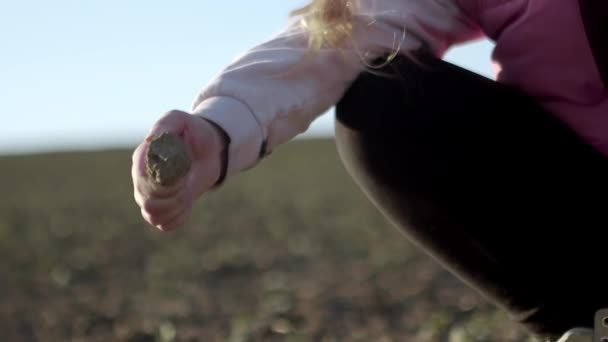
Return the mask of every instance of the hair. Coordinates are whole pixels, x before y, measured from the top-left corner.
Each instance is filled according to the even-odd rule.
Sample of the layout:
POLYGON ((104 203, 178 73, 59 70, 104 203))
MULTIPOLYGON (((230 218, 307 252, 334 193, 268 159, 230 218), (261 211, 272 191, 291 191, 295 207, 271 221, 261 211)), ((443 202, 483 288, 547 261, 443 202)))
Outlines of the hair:
MULTIPOLYGON (((324 48, 343 48, 353 33, 354 23, 354 14, 357 8, 357 4, 358 0, 312 0, 309 4, 290 12, 290 17, 301 16, 300 22, 307 31, 309 35, 309 52, 305 58, 324 48)), ((369 69, 378 69, 389 63, 398 53, 399 47, 397 46, 394 51, 388 54, 380 65, 371 65, 361 57, 363 64, 369 69)))
POLYGON ((305 6, 291 12, 290 16, 295 16, 302 15, 301 23, 309 33, 309 46, 312 51, 317 51, 324 47, 331 47, 335 48, 343 46, 346 39, 350 37, 353 29, 353 14, 355 3, 351 0, 312 0, 312 2, 305 6))

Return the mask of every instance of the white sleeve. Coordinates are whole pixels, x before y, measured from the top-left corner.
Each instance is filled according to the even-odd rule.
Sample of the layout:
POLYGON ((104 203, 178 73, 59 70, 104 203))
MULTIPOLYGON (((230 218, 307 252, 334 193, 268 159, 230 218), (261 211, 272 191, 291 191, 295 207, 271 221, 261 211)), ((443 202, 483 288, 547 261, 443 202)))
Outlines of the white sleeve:
POLYGON ((398 49, 406 53, 420 47, 423 41, 440 55, 452 43, 470 35, 476 29, 450 0, 361 0, 360 9, 354 16, 354 32, 346 50, 323 49, 304 62, 298 63, 308 50, 308 34, 296 17, 287 26, 268 40, 242 53, 221 71, 200 93, 192 105, 193 114, 201 116, 216 123, 226 131, 231 140, 228 163, 227 178, 236 173, 253 167, 264 155, 308 129, 311 122, 338 102, 351 83, 364 68, 361 58, 366 55, 366 60, 398 49))

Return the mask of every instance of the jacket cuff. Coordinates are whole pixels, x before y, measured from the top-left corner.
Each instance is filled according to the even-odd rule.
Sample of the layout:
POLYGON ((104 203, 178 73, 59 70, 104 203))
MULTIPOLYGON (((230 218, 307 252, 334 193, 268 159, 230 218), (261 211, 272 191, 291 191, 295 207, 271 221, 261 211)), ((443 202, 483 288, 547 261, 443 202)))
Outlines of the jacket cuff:
POLYGON ((256 165, 264 153, 265 143, 265 131, 255 115, 246 104, 241 101, 231 97, 225 96, 217 96, 206 99, 199 104, 194 109, 192 114, 201 117, 214 123, 221 127, 230 138, 230 142, 226 174, 225 179, 237 173, 251 168, 256 165))

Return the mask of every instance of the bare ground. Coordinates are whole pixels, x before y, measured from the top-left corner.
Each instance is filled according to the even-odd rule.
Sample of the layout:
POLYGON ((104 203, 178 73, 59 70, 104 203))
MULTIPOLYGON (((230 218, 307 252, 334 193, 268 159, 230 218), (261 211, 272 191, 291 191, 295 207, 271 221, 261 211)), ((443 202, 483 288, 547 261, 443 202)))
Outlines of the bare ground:
POLYGON ((130 151, 51 154, 0 158, 0 187, 4 195, 0 201, 0 330, 3 341, 384 341, 525 341, 530 338, 504 314, 416 249, 373 208, 342 169, 331 140, 293 142, 281 148, 259 166, 232 179, 224 188, 201 199, 188 227, 165 235, 145 225, 132 198, 129 170, 130 151))

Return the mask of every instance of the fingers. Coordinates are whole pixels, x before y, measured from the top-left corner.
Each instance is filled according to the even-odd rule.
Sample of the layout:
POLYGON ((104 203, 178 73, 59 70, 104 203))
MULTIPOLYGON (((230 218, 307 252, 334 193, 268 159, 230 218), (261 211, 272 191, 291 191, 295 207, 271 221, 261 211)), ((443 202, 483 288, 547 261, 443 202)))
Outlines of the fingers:
MULTIPOLYGON (((140 208, 142 217, 150 224, 163 231, 167 231, 172 230, 184 224, 187 220, 190 214, 192 205, 188 199, 190 195, 183 183, 180 187, 174 187, 171 189, 160 187, 156 192, 152 194, 147 190, 141 191, 136 188, 134 191, 134 197, 136 202, 140 208)), ((145 188, 149 186, 149 182, 143 182, 140 186, 145 188)))
POLYGON ((191 212, 191 208, 180 203, 173 203, 165 202, 167 203, 146 204, 140 207, 141 215, 150 225, 154 226, 163 231, 169 231, 185 224, 191 212))
POLYGON ((156 198, 161 199, 174 197, 185 188, 186 179, 179 179, 175 184, 168 186, 163 186, 150 182, 147 178, 139 177, 135 179, 135 192, 140 194, 144 199, 151 198, 156 198))
POLYGON ((151 197, 145 198, 141 193, 136 191, 134 195, 136 203, 139 205, 141 209, 145 211, 151 215, 162 215, 167 212, 172 210, 173 208, 183 206, 184 202, 183 196, 180 195, 162 198, 163 197, 151 197))
POLYGON ((142 208, 141 211, 142 217, 149 223, 162 231, 169 231, 177 228, 185 224, 190 216, 191 210, 189 207, 181 206, 177 206, 172 208, 168 211, 163 212, 157 215, 151 213, 147 211, 142 208))
POLYGON ((185 112, 177 110, 171 110, 159 119, 152 128, 146 140, 148 143, 152 138, 153 136, 159 134, 163 132, 168 132, 176 134, 181 136, 183 133, 190 115, 185 112))
POLYGON ((144 142, 135 149, 132 156, 132 167, 131 171, 133 182, 134 199, 141 210, 141 215, 147 222, 163 231, 171 230, 185 224, 190 214, 192 205, 189 200, 191 195, 187 188, 188 177, 183 177, 174 184, 169 186, 161 186, 152 182, 147 175, 146 162, 146 155, 149 144, 155 135, 165 132, 176 134, 183 138, 187 136, 188 125, 191 119, 191 114, 182 111, 172 110, 159 119, 153 127, 144 142))
POLYGON ((142 177, 147 177, 145 166, 145 156, 147 144, 146 143, 142 143, 135 149, 132 155, 132 177, 134 181, 142 177))
POLYGON ((186 217, 185 212, 189 210, 189 206, 186 202, 188 193, 186 190, 185 179, 181 179, 175 184, 171 186, 161 186, 151 183, 147 178, 144 165, 143 167, 141 152, 144 148, 142 143, 135 151, 133 157, 132 175, 133 179, 133 194, 135 201, 140 208, 142 217, 149 223, 164 231, 176 228, 184 224, 186 217))
POLYGON ((157 225, 157 228, 161 230, 162 231, 166 232, 174 230, 184 225, 188 221, 191 211, 189 210, 184 210, 178 215, 174 218, 170 220, 169 220, 165 223, 157 225))

